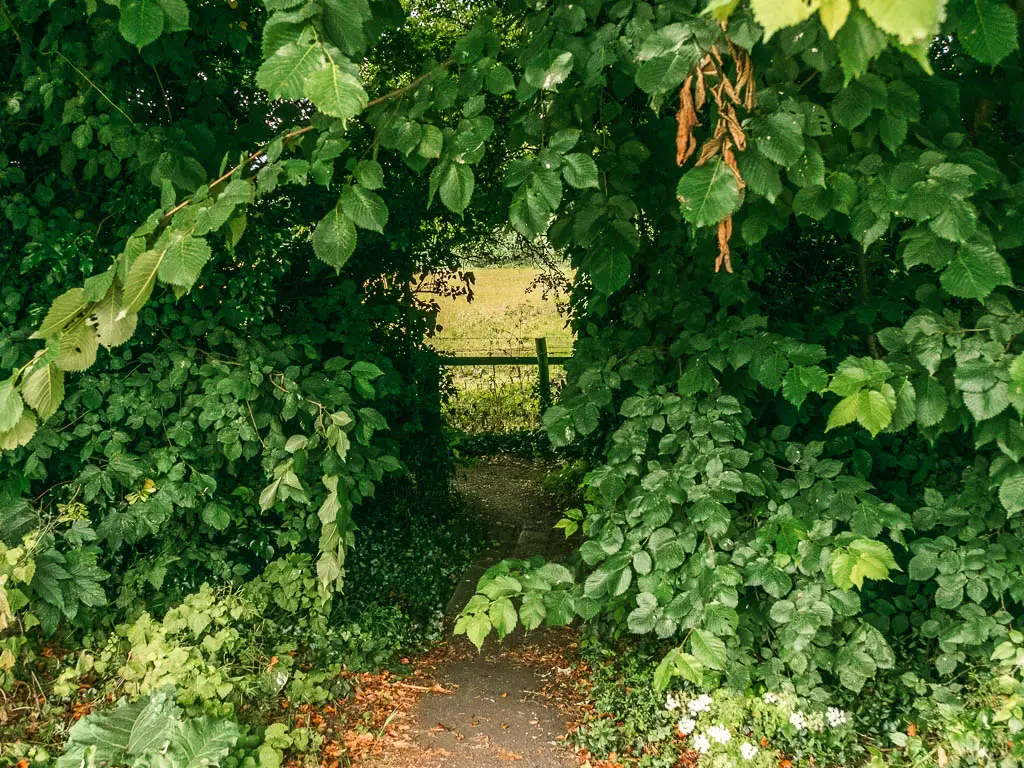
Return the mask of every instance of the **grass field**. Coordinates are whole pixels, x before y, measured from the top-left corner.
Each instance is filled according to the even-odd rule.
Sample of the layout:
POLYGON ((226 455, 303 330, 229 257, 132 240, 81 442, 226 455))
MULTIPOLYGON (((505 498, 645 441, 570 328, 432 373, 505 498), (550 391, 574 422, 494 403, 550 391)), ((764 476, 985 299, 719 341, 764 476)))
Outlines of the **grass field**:
MULTIPOLYGON (((474 300, 468 303, 465 298, 440 299, 441 310, 438 320, 443 329, 430 342, 440 351, 461 356, 499 355, 535 355, 535 337, 545 337, 550 355, 567 355, 571 352, 573 337, 558 309, 565 297, 544 297, 541 287, 528 291, 539 272, 534 268, 484 268, 475 270, 474 300)), ((455 393, 445 409, 452 428, 469 433, 506 432, 536 428, 539 419, 538 370, 536 366, 476 366, 450 368, 455 393)), ((562 374, 560 366, 551 369, 552 384, 557 387, 562 374)))
POLYGON ((437 350, 463 355, 505 354, 533 354, 535 337, 547 337, 550 355, 569 354, 572 344, 572 334, 565 326, 565 318, 558 313, 559 302, 565 302, 565 297, 544 299, 540 287, 528 293, 528 289, 538 274, 538 270, 529 268, 484 268, 475 270, 474 300, 470 303, 463 297, 452 299, 440 298, 441 311, 438 320, 443 329, 432 341, 437 350))

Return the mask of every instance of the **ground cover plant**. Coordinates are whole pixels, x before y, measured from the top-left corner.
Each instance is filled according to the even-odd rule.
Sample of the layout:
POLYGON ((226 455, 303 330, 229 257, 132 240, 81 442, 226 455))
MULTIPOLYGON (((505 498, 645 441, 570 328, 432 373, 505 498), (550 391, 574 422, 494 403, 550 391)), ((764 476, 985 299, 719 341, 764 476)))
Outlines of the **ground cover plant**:
MULTIPOLYGON (((333 695, 331 667, 351 654, 382 663, 354 629, 332 638, 333 618, 375 581, 372 566, 356 581, 361 539, 401 527, 403 505, 452 513, 439 360, 428 345, 438 307, 413 278, 437 273, 460 292, 459 252, 497 231, 557 252, 573 269, 570 313, 576 342, 561 401, 542 416, 549 439, 588 458, 583 501, 560 526, 585 538, 572 564, 508 561, 487 572, 455 628, 478 644, 521 627, 586 621, 596 636, 650 640, 652 700, 709 701, 690 728, 677 722, 678 748, 708 764, 767 760, 759 732, 780 755, 880 765, 1017 765, 1024 725, 1024 547, 1024 368, 1020 290, 1022 78, 1018 0, 545 0, 497 4, 303 0, 203 4, 169 0, 85 3, 2 0, 3 111, 0 115, 0 541, 0 669, 3 687, 28 700, 65 698, 83 722, 30 756, 135 763, 245 760, 271 766, 312 739, 258 714, 280 695, 310 701, 333 695), (249 640, 275 635, 249 625, 265 612, 297 636, 276 653, 249 640), (832 743, 810 733, 832 706, 846 718, 832 743), (158 726, 152 734, 130 726, 143 712, 158 726)), ((440 589, 469 546, 452 536, 441 571, 409 591, 440 589)), ((423 615, 436 600, 398 594, 390 605, 423 615)))

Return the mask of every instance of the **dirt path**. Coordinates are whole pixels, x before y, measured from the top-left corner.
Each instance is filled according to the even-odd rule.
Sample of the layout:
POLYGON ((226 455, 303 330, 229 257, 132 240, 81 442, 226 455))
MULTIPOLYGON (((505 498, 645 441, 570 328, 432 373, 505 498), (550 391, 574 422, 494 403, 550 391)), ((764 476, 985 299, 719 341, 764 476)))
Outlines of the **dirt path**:
MULTIPOLYGON (((572 687, 572 664, 565 656, 575 648, 575 634, 570 630, 549 629, 525 635, 519 630, 500 645, 490 639, 480 654, 463 638, 453 640, 438 652, 423 695, 396 714, 388 730, 392 737, 375 755, 364 758, 358 765, 392 768, 506 768, 515 761, 532 768, 575 768, 580 763, 564 743, 567 721, 573 718, 572 687)), ((560 532, 552 529, 559 512, 539 484, 547 468, 541 463, 509 458, 481 460, 460 473, 457 486, 496 544, 479 555, 465 574, 448 607, 449 623, 473 593, 478 578, 489 566, 503 558, 542 554, 551 559, 565 559, 568 549, 560 532)))

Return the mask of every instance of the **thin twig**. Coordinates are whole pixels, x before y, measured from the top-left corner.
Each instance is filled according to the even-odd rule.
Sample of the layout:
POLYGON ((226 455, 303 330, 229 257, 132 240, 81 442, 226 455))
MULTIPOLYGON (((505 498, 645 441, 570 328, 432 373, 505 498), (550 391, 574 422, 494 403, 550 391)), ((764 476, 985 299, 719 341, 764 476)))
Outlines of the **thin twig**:
POLYGON ((108 102, 117 111, 134 126, 136 122, 119 106, 82 71, 69 59, 62 53, 56 50, 51 52, 51 55, 56 55, 62 59, 108 102))

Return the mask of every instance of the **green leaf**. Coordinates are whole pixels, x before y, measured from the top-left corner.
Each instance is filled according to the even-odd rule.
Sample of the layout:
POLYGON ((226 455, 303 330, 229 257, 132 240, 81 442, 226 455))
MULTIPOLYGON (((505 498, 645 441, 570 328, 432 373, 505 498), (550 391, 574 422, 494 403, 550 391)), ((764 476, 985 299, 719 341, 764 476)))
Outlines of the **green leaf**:
POLYGON ((908 566, 908 572, 911 579, 918 581, 927 581, 933 578, 939 563, 938 556, 935 552, 929 549, 922 550, 911 559, 908 566))
POLYGON ((758 151, 774 163, 787 167, 796 163, 803 155, 806 148, 802 130, 795 117, 788 113, 777 113, 765 118, 753 120, 751 126, 758 151))
POLYGON ((598 170, 595 162, 591 156, 580 153, 566 154, 563 159, 562 172, 566 182, 576 188, 595 188, 599 186, 598 170))
POLYGON ((417 153, 422 157, 430 159, 434 159, 439 158, 442 152, 444 141, 443 134, 440 129, 433 125, 426 124, 422 126, 422 136, 418 146, 417 153))
POLYGON ((898 37, 902 45, 909 46, 929 42, 938 31, 939 24, 945 17, 945 0, 858 0, 858 4, 877 26, 886 33, 898 37))
POLYGON ((384 175, 382 166, 376 160, 363 160, 357 163, 353 173, 357 183, 369 190, 376 190, 384 187, 384 175))
POLYGON ((342 211, 340 206, 336 206, 317 224, 312 236, 312 241, 314 252, 318 259, 335 268, 339 272, 354 252, 357 240, 355 225, 342 211))
POLYGON ((578 142, 582 134, 581 130, 574 128, 567 128, 559 131, 552 136, 548 143, 549 149, 560 154, 564 154, 570 151, 578 142))
POLYGON ((13 376, 0 384, 0 433, 7 432, 13 429, 21 419, 25 403, 21 395, 15 387, 15 382, 13 376))
POLYGON ((844 426, 853 422, 857 419, 860 407, 860 400, 861 392, 855 393, 844 398, 834 407, 829 416, 826 427, 826 432, 839 427, 844 426))
POLYGON ((303 86, 305 94, 318 109, 325 114, 345 120, 350 119, 363 111, 367 107, 368 97, 358 77, 358 71, 353 66, 351 71, 343 69, 333 58, 329 58, 326 66, 307 75, 303 86))
POLYGON ((679 647, 669 651, 658 664, 653 677, 654 686, 657 691, 664 691, 675 677, 681 677, 698 686, 702 685, 703 675, 703 668, 700 662, 693 655, 686 653, 679 647))
POLYGON ((190 14, 188 6, 185 0, 159 0, 159 3, 165 14, 165 31, 171 32, 187 31, 190 27, 190 14))
MULTIPOLYGON (((264 61, 257 72, 256 83, 274 99, 299 99, 306 96, 305 85, 307 79, 324 68, 323 50, 320 46, 309 42, 292 42, 280 48, 272 55, 264 61)), ((319 82, 314 90, 326 100, 329 96, 329 83, 319 82)))
POLYGON ((59 333, 87 307, 83 288, 72 288, 55 299, 43 321, 31 338, 48 338, 59 333))
POLYGON ((539 627, 546 617, 546 610, 543 600, 543 594, 538 592, 530 592, 524 595, 519 612, 519 618, 525 630, 530 631, 539 627))
POLYGON ((119 346, 127 342, 132 336, 136 329, 138 317, 136 313, 128 313, 122 305, 122 289, 118 286, 112 286, 105 296, 92 307, 87 323, 95 328, 100 343, 107 349, 119 346))
POLYGON ((536 88, 543 90, 555 90, 566 79, 573 69, 574 61, 573 53, 566 51, 558 53, 551 50, 545 50, 538 54, 527 64, 524 75, 526 82, 536 88))
POLYGON ((172 761, 176 768, 214 768, 221 764, 222 759, 226 757, 239 738, 239 726, 230 720, 220 720, 206 717, 188 719, 174 737, 171 748, 172 761))
POLYGON ((5 432, 0 432, 0 451, 10 451, 27 444, 35 434, 37 427, 37 422, 35 416, 29 411, 25 410, 18 421, 13 428, 5 432))
POLYGON ((818 8, 821 0, 751 0, 751 6, 755 18, 765 31, 765 41, 769 40, 776 32, 784 28, 794 26, 810 18, 818 8))
MULTIPOLYGON (((45 420, 54 414, 64 399, 65 393, 63 371, 53 364, 39 363, 31 371, 24 383, 23 392, 25 402, 36 411, 40 419, 45 420)), ((3 386, 0 384, 0 432, 6 431, 14 426, 15 421, 8 424, 3 417, 5 410, 4 401, 3 386)), ((20 411, 18 416, 20 420, 20 411)))
POLYGON ((978 422, 993 418, 1003 412, 1010 404, 1008 388, 1006 382, 1000 382, 985 392, 975 393, 964 392, 962 396, 965 405, 978 422))
POLYGON ((219 531, 226 530, 230 522, 230 512, 222 505, 216 502, 210 502, 203 508, 202 515, 203 522, 219 531))
POLYGON ((827 373, 818 366, 793 366, 784 376, 782 384, 782 393, 784 398, 799 408, 806 399, 808 394, 822 392, 827 384, 827 373))
POLYGON ((497 631, 499 638, 503 638, 509 635, 516 628, 518 621, 518 615, 511 601, 505 596, 494 601, 491 605, 489 611, 489 615, 492 625, 497 631))
POLYGON ((848 18, 847 22, 839 31, 835 39, 846 84, 866 73, 870 62, 887 48, 887 37, 858 9, 854 9, 848 18))
POLYGON ((189 290, 193 287, 204 267, 211 257, 211 248, 204 239, 180 233, 171 234, 169 242, 164 250, 157 272, 159 279, 163 282, 189 290))
POLYGON ((952 295, 960 298, 981 299, 987 296, 999 285, 1012 285, 1012 280, 1009 268, 1004 258, 995 250, 967 246, 959 248, 942 274, 940 280, 943 288, 952 295))
POLYGON ((473 171, 468 165, 457 163, 450 163, 439 169, 440 177, 438 186, 440 197, 445 206, 455 213, 461 215, 469 203, 473 193, 475 182, 473 171))
POLYGON ((139 757, 148 753, 158 754, 166 750, 176 730, 178 711, 171 696, 164 690, 129 703, 124 698, 114 710, 95 712, 78 721, 69 731, 66 753, 57 760, 57 768, 76 768, 87 760, 87 750, 91 750, 90 756, 98 764, 121 765, 133 762, 129 757, 139 757))
POLYGON ((839 31, 845 24, 851 11, 851 0, 820 0, 819 14, 821 22, 828 33, 830 38, 834 38, 839 31))
POLYGON ((157 0, 122 0, 120 7, 119 31, 124 39, 140 49, 158 39, 164 30, 165 14, 163 9, 157 0))
POLYGON ((692 169, 681 178, 677 187, 677 197, 680 202, 682 214, 687 221, 697 227, 714 225, 731 215, 740 207, 742 196, 735 178, 727 166, 719 158, 710 165, 692 169))
POLYGON ((501 95, 515 90, 515 82, 512 74, 508 68, 501 64, 495 64, 488 72, 485 80, 487 90, 491 93, 497 95, 501 95))
POLYGON ((388 208, 380 196, 358 185, 350 185, 343 190, 340 200, 341 208, 345 214, 356 226, 382 233, 388 220, 388 208))
POLYGON ((125 283, 122 298, 123 309, 129 313, 136 313, 145 305, 152 293, 158 271, 163 259, 163 254, 156 251, 147 251, 136 258, 129 269, 125 283))
POLYGON ((960 17, 957 26, 959 40, 970 55, 982 63, 994 66, 998 64, 1018 47, 1018 26, 1017 17, 1013 9, 1005 3, 992 0, 975 0, 969 2, 960 17))
POLYGON ((514 228, 528 240, 532 240, 547 230, 549 221, 551 217, 551 211, 543 197, 527 185, 523 185, 516 192, 510 204, 509 217, 514 228))
POLYGON ((1001 502, 1009 514, 1015 514, 1024 510, 1024 474, 1016 474, 1003 481, 999 488, 999 497, 1001 502))
POLYGON ((858 423, 870 432, 873 437, 888 427, 892 419, 895 408, 895 396, 887 394, 892 392, 892 387, 887 384, 882 386, 888 389, 886 393, 876 390, 866 390, 856 395, 859 399, 857 418, 858 423))
POLYGON ((61 335, 58 354, 55 364, 64 371, 84 371, 95 363, 99 345, 98 338, 95 329, 81 322, 67 330, 61 335))
POLYGON ((860 590, 866 578, 874 580, 889 580, 890 570, 900 570, 891 551, 884 543, 869 539, 855 539, 846 550, 835 550, 829 567, 834 583, 842 589, 848 589, 855 585, 860 590))
POLYGON ((587 260, 588 274, 595 289, 604 294, 609 294, 613 293, 625 285, 631 275, 631 264, 630 259, 621 253, 613 250, 609 250, 602 253, 594 254, 592 258, 587 260))
POLYGON ((709 631, 699 629, 695 629, 690 638, 690 650, 694 657, 705 667, 718 670, 725 670, 727 665, 727 654, 724 642, 709 631))

